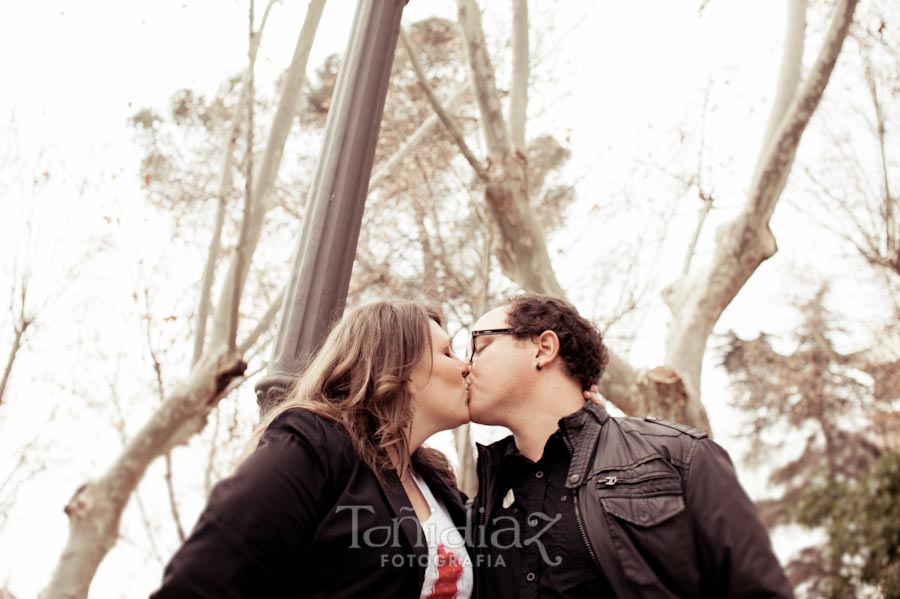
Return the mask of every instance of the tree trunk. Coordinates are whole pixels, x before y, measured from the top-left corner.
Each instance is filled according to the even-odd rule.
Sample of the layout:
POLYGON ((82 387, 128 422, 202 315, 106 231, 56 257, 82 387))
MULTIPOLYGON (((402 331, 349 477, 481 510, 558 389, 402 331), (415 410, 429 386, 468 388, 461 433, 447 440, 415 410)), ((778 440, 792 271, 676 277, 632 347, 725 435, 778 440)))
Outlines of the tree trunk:
POLYGON ((245 253, 245 259, 241 260, 235 254, 220 291, 220 298, 213 316, 214 324, 209 345, 211 352, 218 352, 227 346, 227 337, 232 309, 232 292, 235 286, 235 279, 246 280, 252 258, 260 238, 265 215, 269 207, 269 193, 277 175, 286 141, 291 128, 299 101, 299 96, 305 77, 306 68, 310 51, 326 0, 311 0, 294 52, 292 60, 285 77, 283 87, 263 158, 252 186, 253 205, 249 215, 245 253))
POLYGON ((203 361, 185 382, 168 397, 164 403, 128 444, 124 451, 102 477, 84 484, 78 489, 65 507, 70 527, 69 537, 49 584, 40 596, 46 599, 82 599, 87 596, 91 582, 101 561, 116 542, 122 512, 150 463, 176 445, 184 442, 201 428, 209 411, 214 407, 231 381, 243 374, 246 365, 236 356, 224 356, 213 363, 203 361), (194 423, 192 428, 185 423, 194 423))
MULTIPOLYGON (((847 32, 857 0, 843 0, 838 6, 821 52, 806 84, 795 97, 802 58, 806 0, 793 0, 789 8, 783 61, 769 127, 763 139, 761 154, 743 214, 719 231, 714 261, 697 276, 684 276, 663 293, 673 315, 665 365, 646 371, 637 370, 611 351, 610 363, 600 385, 601 394, 622 410, 635 416, 651 412, 709 431, 709 423, 699 395, 701 367, 708 337, 721 314, 760 263, 775 253, 775 243, 767 224, 789 174, 800 138, 822 95, 847 32)), ((501 109, 492 66, 486 52, 480 14, 475 0, 458 0, 459 20, 465 37, 471 75, 481 115, 482 128, 489 154, 485 198, 501 235, 496 251, 503 273, 527 290, 565 297, 552 268, 544 237, 528 199, 525 172, 526 157, 513 151, 501 109)), ((517 13, 515 50, 521 55, 522 12, 517 13)), ((515 77, 521 80, 522 61, 515 61, 515 77)), ((524 134, 518 124, 514 134, 524 134)))
POLYGON ((194 345, 191 366, 195 365, 201 358, 205 347, 207 323, 216 264, 221 247, 221 236, 224 226, 226 207, 226 196, 232 187, 232 172, 233 156, 244 114, 248 112, 250 100, 250 80, 264 29, 275 0, 270 0, 267 6, 259 29, 252 38, 249 64, 242 78, 241 94, 235 108, 233 119, 226 138, 219 179, 217 195, 217 204, 212 237, 207 249, 207 258, 201 280, 201 290, 198 304, 197 327, 194 337, 194 345))
MULTIPOLYGON (((769 228, 769 221, 786 183, 803 133, 822 96, 839 55, 853 16, 856 0, 842 0, 835 9, 831 24, 819 54, 806 81, 797 92, 783 116, 774 109, 772 117, 779 120, 770 142, 763 144, 764 156, 751 184, 744 210, 738 217, 717 230, 715 253, 711 263, 699 274, 682 278, 666 290, 664 297, 673 314, 673 322, 668 340, 666 361, 680 378, 687 394, 682 421, 708 430, 708 422, 699 396, 701 369, 707 341, 721 314, 761 263, 777 251, 775 240, 769 228)), ((792 79, 781 78, 780 85, 792 85, 792 79)), ((674 396, 680 398, 685 391, 672 389, 674 396)))
MULTIPOLYGON (((65 508, 70 524, 69 538, 49 583, 40 597, 49 599, 86 597, 92 580, 100 563, 117 540, 121 515, 131 495, 151 462, 175 446, 185 443, 205 426, 208 413, 217 403, 232 381, 242 376, 246 368, 241 353, 224 351, 227 341, 236 275, 245 280, 258 241, 266 208, 266 196, 276 175, 285 141, 293 118, 310 48, 325 0, 311 0, 309 8, 285 82, 264 158, 253 188, 254 210, 244 216, 251 220, 245 240, 244 261, 234 261, 223 285, 209 344, 203 354, 208 357, 197 361, 187 378, 166 400, 102 477, 84 484, 75 493, 65 508), (242 262, 240 272, 236 268, 237 262, 242 262)), ((260 338, 258 326, 251 337, 260 338)), ((266 318, 275 317, 271 309, 266 318)), ((246 341, 240 349, 249 349, 246 341)))
POLYGON ((509 133, 512 144, 518 151, 524 154, 526 150, 525 136, 527 115, 528 83, 530 69, 528 0, 512 0, 513 8, 513 30, 512 34, 513 66, 509 113, 509 133))
MULTIPOLYGON (((459 18, 465 38, 470 70, 481 116, 482 128, 488 150, 485 197, 486 202, 500 232, 500 239, 495 251, 504 274, 527 290, 561 297, 565 295, 556 277, 546 246, 545 238, 529 201, 526 174, 526 157, 511 144, 501 108, 492 65, 486 50, 480 12, 474 0, 458 0, 459 18)), ((517 45, 527 44, 527 11, 517 11, 517 45)), ((521 56, 528 54, 519 47, 516 77, 517 81, 528 81, 527 62, 521 56)), ((523 97, 516 101, 517 118, 524 119, 525 101, 523 97)), ((524 122, 516 128, 515 134, 524 136, 524 122)))

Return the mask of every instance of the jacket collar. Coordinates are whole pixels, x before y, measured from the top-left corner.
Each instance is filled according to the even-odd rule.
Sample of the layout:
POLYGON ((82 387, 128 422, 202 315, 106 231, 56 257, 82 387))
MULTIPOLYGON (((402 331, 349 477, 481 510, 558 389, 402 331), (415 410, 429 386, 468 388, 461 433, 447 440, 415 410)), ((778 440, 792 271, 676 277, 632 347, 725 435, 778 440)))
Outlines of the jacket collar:
POLYGON ((581 410, 562 420, 570 420, 565 431, 570 441, 573 453, 566 479, 565 487, 569 489, 577 487, 585 482, 588 468, 591 464, 601 429, 609 420, 609 416, 603 407, 588 401, 581 410))
MULTIPOLYGON (((409 546, 416 555, 416 563, 420 563, 419 559, 427 555, 428 550, 425 541, 424 531, 419 523, 413 508, 398 476, 395 471, 384 471, 383 476, 383 482, 380 483, 396 520, 409 546)), ((421 572, 422 577, 424 581, 424 572, 421 572)))
MULTIPOLYGON (((584 480, 598 436, 600 428, 611 418, 604 408, 588 400, 581 409, 560 419, 558 423, 559 429, 569 441, 572 453, 572 457, 566 480, 566 488, 578 487, 584 480)), ((514 437, 510 435, 488 446, 477 444, 479 483, 484 475, 490 479, 494 477, 505 456, 515 449, 514 437)))
MULTIPOLYGON (((380 483, 397 523, 408 545, 416 555, 417 572, 420 586, 424 580, 425 569, 422 565, 428 557, 428 549, 424 532, 399 478, 395 471, 385 471, 380 483)), ((458 493, 450 482, 424 468, 420 474, 434 495, 443 503, 456 527, 462 529, 465 525, 466 515, 458 493)))

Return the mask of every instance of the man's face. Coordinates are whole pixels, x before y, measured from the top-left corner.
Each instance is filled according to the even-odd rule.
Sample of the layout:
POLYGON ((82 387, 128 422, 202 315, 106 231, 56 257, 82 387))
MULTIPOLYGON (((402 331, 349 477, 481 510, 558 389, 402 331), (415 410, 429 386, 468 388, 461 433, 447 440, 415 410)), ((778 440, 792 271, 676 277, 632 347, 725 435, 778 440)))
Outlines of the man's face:
MULTIPOLYGON (((469 410, 472 421, 482 424, 507 425, 509 414, 515 409, 522 394, 523 385, 533 373, 529 367, 533 368, 533 346, 526 340, 520 340, 508 334, 488 334, 476 337, 468 378, 469 386, 469 410)), ((508 306, 502 306, 486 313, 471 327, 474 332, 508 328, 507 317, 508 306)))

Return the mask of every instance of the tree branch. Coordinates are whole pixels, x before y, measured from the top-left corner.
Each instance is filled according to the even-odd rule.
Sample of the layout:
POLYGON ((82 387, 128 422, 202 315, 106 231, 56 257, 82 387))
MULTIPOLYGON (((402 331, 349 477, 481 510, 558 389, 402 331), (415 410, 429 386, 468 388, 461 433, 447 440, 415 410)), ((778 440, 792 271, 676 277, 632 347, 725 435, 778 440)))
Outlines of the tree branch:
POLYGON ((24 334, 33 321, 25 315, 28 286, 29 283, 27 274, 23 272, 19 292, 19 299, 18 314, 14 314, 15 323, 14 326, 14 337, 0 383, 0 406, 2 404, 10 375, 18 353, 21 348, 24 334))
POLYGON ((761 168, 769 146, 778 127, 782 122, 798 87, 801 77, 802 64, 806 26, 807 0, 789 0, 782 59, 777 87, 766 130, 763 136, 757 166, 757 171, 761 168))
POLYGON ((185 442, 196 430, 186 431, 184 423, 201 421, 219 399, 231 380, 242 375, 247 365, 234 356, 223 355, 217 360, 201 361, 185 381, 172 392, 144 426, 129 442, 125 449, 102 476, 79 487, 64 509, 69 518, 70 530, 67 542, 48 585, 41 595, 46 598, 87 596, 90 584, 102 559, 114 545, 117 538, 122 511, 150 463, 178 443, 185 442))
MULTIPOLYGON (((254 45, 254 0, 250 0, 249 5, 248 64, 248 73, 247 86, 248 90, 247 118, 246 165, 245 188, 243 212, 238 242, 235 251, 235 270, 239 273, 244 272, 244 263, 250 261, 247 255, 247 241, 249 233, 250 215, 253 204, 253 197, 252 188, 254 152, 253 148, 254 132, 254 70, 253 66, 255 50, 254 45)), ((227 347, 229 352, 235 351, 238 322, 238 313, 245 277, 235 277, 233 281, 232 296, 230 305, 231 311, 228 325, 227 340, 227 347)))
POLYGON ((218 437, 221 414, 221 402, 216 406, 215 413, 215 418, 213 428, 212 438, 210 444, 210 448, 207 460, 207 465, 204 474, 204 485, 205 495, 209 497, 213 483, 215 467, 215 463, 218 447, 218 437))
MULTIPOLYGON (((418 147, 431 132, 438 123, 442 121, 436 109, 406 140, 393 155, 378 165, 370 180, 369 193, 378 188, 396 168, 400 164, 418 147)), ((445 100, 445 106, 438 104, 444 111, 455 104, 464 94, 468 89, 468 84, 463 84, 445 100)), ((450 126, 455 127, 451 120, 450 126)))
POLYGON ((708 338, 723 311, 762 262, 772 256, 776 250, 775 240, 769 229, 769 221, 786 182, 803 133, 824 92, 851 22, 856 0, 842 0, 835 9, 830 28, 809 77, 797 92, 766 150, 759 175, 754 177, 743 212, 735 220, 718 229, 713 260, 704 271, 693 277, 684 277, 665 290, 664 296, 674 316, 667 346, 666 362, 683 381, 686 393, 685 416, 688 424, 708 429, 708 422, 699 396, 700 374, 708 338))
MULTIPOLYGON (((682 272, 682 276, 687 276, 690 271, 690 266, 695 253, 697 244, 707 217, 712 207, 713 201, 712 194, 704 192, 703 187, 704 163, 703 159, 705 146, 705 129, 709 98, 709 86, 704 93, 703 114, 701 125, 700 141, 698 153, 698 165, 696 179, 695 179, 698 190, 699 199, 704 203, 699 216, 697 225, 686 255, 685 261, 682 272)), ((688 187, 694 182, 693 177, 688 187)))
POLYGON ((268 330, 282 306, 285 290, 283 287, 254 328, 237 348, 238 355, 245 355, 257 342, 262 335, 268 330))
POLYGON ((841 0, 835 8, 830 26, 816 60, 806 80, 799 89, 776 132, 766 154, 760 174, 752 181, 750 197, 745 213, 752 216, 752 220, 758 225, 768 221, 785 184, 803 133, 819 103, 829 80, 851 23, 857 0, 841 0))
POLYGON ((512 37, 513 65, 509 112, 509 124, 510 138, 513 145, 518 151, 524 154, 526 149, 525 138, 530 60, 529 49, 529 31, 528 0, 512 0, 513 8, 513 24, 512 37))
POLYGON ((171 456, 171 452, 167 452, 164 456, 165 464, 165 472, 164 476, 166 484, 168 499, 179 541, 183 543, 186 539, 184 528, 182 524, 174 487, 173 474, 173 468, 171 456))
POLYGON ((476 0, 458 0, 458 8, 459 22, 463 31, 473 84, 480 111, 484 135, 490 157, 505 155, 510 151, 510 144, 497 90, 493 67, 487 53, 480 12, 476 0))
MULTIPOLYGON (((152 524, 151 519, 148 514, 139 489, 135 488, 134 499, 150 545, 150 552, 154 558, 161 566, 165 564, 164 558, 160 550, 152 524)), ((127 446, 128 439, 126 431, 126 417, 117 393, 115 385, 110 381, 110 386, 112 404, 116 415, 116 422, 115 427, 118 433, 123 447, 127 446)), ((176 520, 176 524, 180 527, 180 523, 176 520)), ((154 355, 151 350, 151 357, 154 355)))
POLYGON ((275 177, 296 107, 312 40, 322 12, 324 0, 311 0, 310 5, 285 82, 262 164, 253 188, 254 204, 246 247, 246 260, 238 270, 236 260, 232 262, 217 309, 211 343, 213 358, 198 361, 186 380, 173 391, 102 477, 81 486, 66 506, 70 527, 68 540, 47 587, 42 593, 42 597, 85 596, 100 563, 117 539, 122 510, 151 462, 176 445, 185 442, 203 427, 209 411, 219 400, 231 381, 243 375, 246 365, 237 354, 222 351, 227 333, 227 319, 231 312, 231 294, 235 277, 245 281, 252 255, 257 245, 267 204, 267 194, 275 177))
POLYGON ((245 281, 260 237, 265 215, 270 206, 270 192, 277 175, 286 141, 299 103, 299 94, 303 84, 310 50, 321 16, 325 0, 311 0, 297 41, 291 63, 287 71, 265 151, 253 184, 252 192, 253 204, 249 217, 248 232, 244 249, 246 260, 240 261, 241 269, 237 269, 239 260, 235 256, 230 265, 213 318, 214 323, 210 344, 215 354, 227 346, 228 321, 231 314, 232 293, 235 278, 245 281))
POLYGON ((250 95, 250 82, 263 32, 271 10, 276 0, 270 0, 266 8, 258 31, 252 40, 250 61, 242 76, 241 94, 234 111, 223 154, 217 196, 217 204, 212 236, 207 252, 207 257, 201 279, 201 290, 197 315, 197 328, 195 334, 191 365, 196 364, 203 354, 212 288, 214 283, 216 264, 221 247, 221 237, 224 226, 227 203, 226 197, 232 186, 232 168, 233 156, 242 120, 242 115, 247 112, 250 95))
MULTIPOLYGON (((864 73, 875 116, 875 131, 879 145, 883 191, 883 203, 882 210, 885 239, 885 258, 896 260, 900 260, 900 241, 897 237, 898 233, 894 221, 895 217, 894 200, 890 186, 888 162, 886 156, 886 130, 884 114, 878 95, 878 91, 869 56, 863 55, 864 73)), ((900 275, 900 262, 894 268, 900 275)))
MULTIPOLYGON (((162 365, 153 346, 152 337, 149 291, 144 288, 144 294, 146 311, 142 319, 146 324, 145 330, 148 352, 150 356, 156 380, 157 392, 160 402, 165 401, 165 388, 162 370, 162 365)), ((173 467, 171 459, 171 452, 167 451, 164 455, 165 467, 164 479, 167 490, 167 497, 177 533, 181 542, 185 540, 184 528, 181 521, 175 493, 172 473, 173 467)), ((152 534, 150 534, 149 521, 143 512, 144 506, 140 505, 154 551, 158 554, 159 552, 152 534)), ((114 402, 119 413, 120 420, 123 424, 125 420, 116 395, 114 393, 114 402)), ((124 427, 121 431, 123 445, 127 445, 124 427)))
POLYGON ((436 114, 456 144, 467 161, 472 167, 479 179, 486 179, 485 169, 468 146, 462 134, 438 99, 423 70, 417 58, 417 50, 403 27, 400 31, 400 40, 406 51, 420 86, 423 90, 436 114))
POLYGON ((693 236, 689 245, 682 272, 682 276, 689 276, 690 266, 703 226, 707 217, 713 206, 713 200, 712 196, 706 193, 699 187, 700 183, 698 182, 699 197, 703 204, 693 236))

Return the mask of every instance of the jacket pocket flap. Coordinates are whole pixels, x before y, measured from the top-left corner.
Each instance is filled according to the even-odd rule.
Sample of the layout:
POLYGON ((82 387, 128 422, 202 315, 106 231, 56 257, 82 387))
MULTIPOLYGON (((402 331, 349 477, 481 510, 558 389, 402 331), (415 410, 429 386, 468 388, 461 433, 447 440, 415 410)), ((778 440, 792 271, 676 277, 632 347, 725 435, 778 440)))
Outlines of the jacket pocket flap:
POLYGON ((671 518, 684 511, 685 507, 683 496, 679 495, 664 495, 652 497, 628 497, 606 498, 601 499, 601 503, 606 512, 618 518, 638 526, 645 527, 655 526, 671 518))

